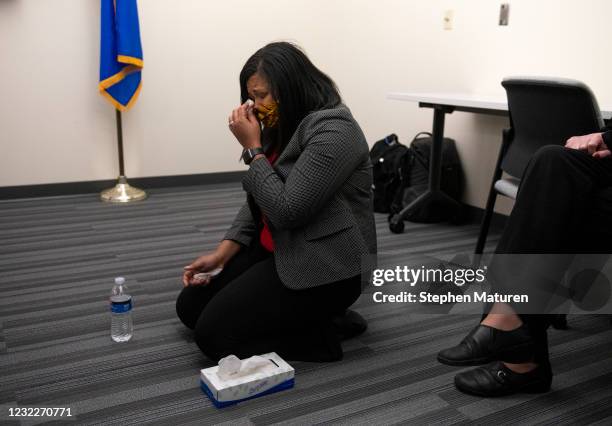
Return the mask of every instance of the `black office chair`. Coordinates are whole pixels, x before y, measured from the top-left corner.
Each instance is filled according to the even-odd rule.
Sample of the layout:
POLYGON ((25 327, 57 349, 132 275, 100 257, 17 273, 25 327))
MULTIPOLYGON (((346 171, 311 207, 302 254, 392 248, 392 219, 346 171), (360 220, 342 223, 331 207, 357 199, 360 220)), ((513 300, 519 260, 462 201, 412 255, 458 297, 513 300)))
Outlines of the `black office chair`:
POLYGON ((503 131, 502 143, 495 169, 475 251, 477 255, 483 253, 498 193, 516 200, 521 177, 530 159, 537 150, 546 145, 564 145, 569 137, 588 134, 599 131, 604 125, 600 109, 593 93, 584 83, 574 80, 551 78, 527 77, 504 78, 502 85, 506 89, 511 127, 503 131), (502 178, 502 171, 509 175, 502 178))
MULTIPOLYGON (((521 177, 530 159, 537 150, 546 145, 564 145, 567 139, 573 136, 589 134, 599 131, 604 125, 600 110, 596 98, 588 86, 581 82, 573 80, 550 78, 518 77, 504 79, 502 83, 507 95, 511 127, 503 131, 502 142, 475 251, 478 256, 483 252, 498 193, 516 200, 521 177), (502 172, 507 173, 507 177, 502 178, 502 172)), ((567 329, 566 315, 560 314, 552 318, 553 327, 559 329, 567 329)))

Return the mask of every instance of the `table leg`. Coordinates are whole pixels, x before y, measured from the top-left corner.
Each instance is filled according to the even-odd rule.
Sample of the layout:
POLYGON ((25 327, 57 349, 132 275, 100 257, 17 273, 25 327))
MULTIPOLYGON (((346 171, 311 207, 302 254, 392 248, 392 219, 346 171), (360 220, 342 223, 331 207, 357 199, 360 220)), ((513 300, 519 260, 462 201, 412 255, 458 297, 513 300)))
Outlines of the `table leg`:
POLYGON ((459 203, 441 191, 440 187, 442 158, 442 148, 444 136, 444 130, 445 114, 453 111, 452 107, 438 105, 434 107, 434 113, 432 135, 432 147, 430 155, 429 176, 428 190, 390 219, 389 226, 391 231, 395 233, 402 233, 404 228, 403 219, 413 212, 421 208, 424 204, 428 204, 433 209, 440 211, 454 210, 458 208, 459 203))
POLYGON ((436 191, 440 190, 441 167, 442 153, 442 148, 444 136, 444 128, 446 111, 440 108, 434 109, 434 114, 432 136, 432 146, 430 154, 429 177, 429 191, 436 191))

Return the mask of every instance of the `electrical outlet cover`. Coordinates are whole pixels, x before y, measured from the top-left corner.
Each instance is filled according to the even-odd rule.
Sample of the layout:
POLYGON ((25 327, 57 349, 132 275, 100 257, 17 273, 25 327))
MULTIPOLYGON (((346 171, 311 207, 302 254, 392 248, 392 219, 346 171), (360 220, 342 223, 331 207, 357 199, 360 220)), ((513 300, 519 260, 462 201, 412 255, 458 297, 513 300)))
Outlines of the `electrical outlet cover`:
POLYGON ((446 11, 445 11, 443 20, 444 24, 444 30, 451 30, 453 29, 454 21, 454 10, 448 10, 446 11))
POLYGON ((502 26, 507 26, 509 23, 509 12, 510 6, 508 3, 504 3, 500 5, 499 25, 502 26))

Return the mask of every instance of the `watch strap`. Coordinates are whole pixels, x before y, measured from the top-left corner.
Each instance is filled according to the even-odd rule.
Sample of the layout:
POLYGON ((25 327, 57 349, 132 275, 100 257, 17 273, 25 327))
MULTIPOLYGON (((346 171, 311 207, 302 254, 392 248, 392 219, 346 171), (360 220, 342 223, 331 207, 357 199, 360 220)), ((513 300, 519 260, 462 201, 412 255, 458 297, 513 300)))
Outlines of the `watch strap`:
POLYGON ((264 154, 264 152, 263 148, 259 147, 255 148, 253 148, 245 149, 242 156, 243 160, 246 165, 249 165, 253 160, 256 155, 260 154, 264 154))

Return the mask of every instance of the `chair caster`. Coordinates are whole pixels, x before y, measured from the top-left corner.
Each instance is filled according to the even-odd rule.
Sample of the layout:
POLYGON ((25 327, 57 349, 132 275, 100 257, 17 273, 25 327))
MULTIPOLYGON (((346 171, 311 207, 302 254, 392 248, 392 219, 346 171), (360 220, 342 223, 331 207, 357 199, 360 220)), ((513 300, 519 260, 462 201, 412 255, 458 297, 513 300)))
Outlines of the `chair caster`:
POLYGON ((405 226, 403 220, 396 221, 397 217, 398 216, 396 216, 389 221, 389 228, 392 233, 400 234, 404 232, 405 226))

